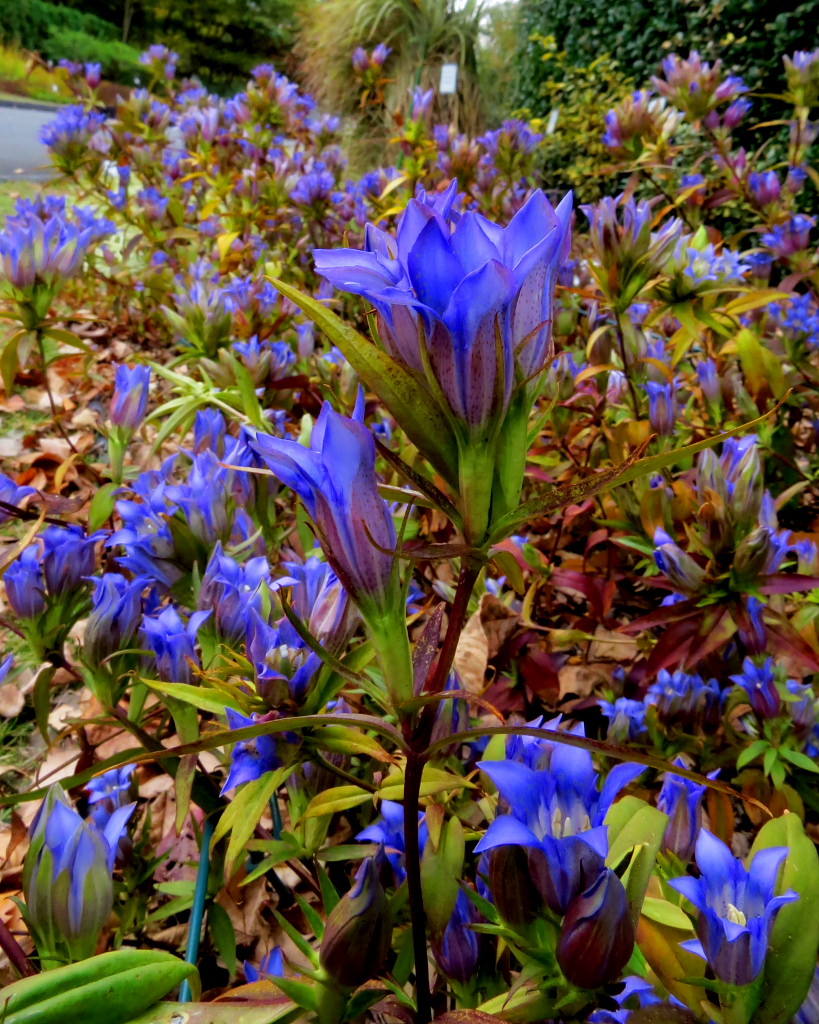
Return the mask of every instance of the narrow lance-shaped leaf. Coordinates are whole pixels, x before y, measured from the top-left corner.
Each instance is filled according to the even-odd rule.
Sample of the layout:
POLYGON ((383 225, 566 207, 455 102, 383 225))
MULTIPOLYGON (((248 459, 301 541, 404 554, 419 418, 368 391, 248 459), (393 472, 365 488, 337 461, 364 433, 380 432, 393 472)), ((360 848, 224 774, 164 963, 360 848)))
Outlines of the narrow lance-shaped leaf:
POLYGON ((352 327, 321 303, 278 279, 270 278, 275 287, 286 297, 292 301, 316 323, 338 347, 369 388, 375 392, 393 414, 412 441, 430 460, 451 484, 457 484, 457 449, 449 421, 418 380, 385 352, 369 341, 352 327))

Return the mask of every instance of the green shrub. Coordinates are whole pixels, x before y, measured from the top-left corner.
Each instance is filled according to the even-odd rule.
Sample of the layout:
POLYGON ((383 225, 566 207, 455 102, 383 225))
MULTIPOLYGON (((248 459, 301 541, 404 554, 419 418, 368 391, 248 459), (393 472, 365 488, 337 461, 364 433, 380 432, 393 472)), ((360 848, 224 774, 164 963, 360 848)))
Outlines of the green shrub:
POLYGON ((612 160, 602 141, 605 113, 633 89, 633 81, 619 68, 619 63, 606 53, 598 56, 587 65, 575 66, 569 62, 566 51, 558 49, 555 37, 537 37, 535 41, 540 49, 544 73, 536 110, 544 116, 534 117, 533 128, 546 133, 538 151, 542 166, 543 181, 551 188, 561 191, 574 190, 577 201, 592 202, 613 188, 609 170, 612 160), (550 132, 549 114, 556 111, 557 120, 550 132))
MULTIPOLYGON (((686 54, 694 48, 709 60, 720 56, 755 89, 763 93, 781 92, 783 87, 782 55, 810 47, 809 28, 819 22, 819 0, 780 0, 776 4, 766 0, 610 0, 520 0, 520 46, 516 59, 519 74, 517 102, 535 111, 547 74, 540 61, 540 48, 532 35, 553 35, 570 63, 583 67, 604 53, 616 54, 621 70, 640 83, 646 83, 667 53, 674 51, 686 54)), ((758 109, 765 109, 764 101, 760 100, 758 109)))
POLYGON ((0 42, 25 49, 44 53, 51 33, 72 32, 81 32, 100 40, 115 40, 117 32, 115 26, 100 18, 62 5, 50 3, 45 0, 0 0, 0 42))
POLYGON ((145 77, 145 69, 138 62, 140 51, 116 40, 96 38, 81 30, 54 29, 41 47, 41 51, 44 56, 54 61, 64 58, 79 62, 97 62, 102 64, 104 78, 132 85, 136 76, 145 77))

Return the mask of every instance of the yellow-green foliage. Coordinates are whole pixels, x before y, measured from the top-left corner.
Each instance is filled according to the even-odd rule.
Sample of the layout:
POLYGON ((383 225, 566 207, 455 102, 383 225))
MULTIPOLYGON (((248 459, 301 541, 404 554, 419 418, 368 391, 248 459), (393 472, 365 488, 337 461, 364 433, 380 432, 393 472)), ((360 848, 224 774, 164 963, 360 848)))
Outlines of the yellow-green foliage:
POLYGON ((15 93, 39 100, 59 101, 67 99, 70 95, 63 78, 34 63, 20 51, 0 45, 0 80, 15 84, 15 93))
POLYGON ((544 169, 543 175, 546 185, 559 190, 574 189, 577 200, 585 202, 593 201, 611 190, 611 181, 606 179, 612 160, 602 143, 605 113, 633 89, 633 81, 620 70, 617 62, 608 54, 601 55, 586 66, 574 66, 568 61, 566 51, 559 51, 554 36, 540 36, 536 38, 544 50, 542 59, 550 68, 550 76, 542 85, 544 101, 542 110, 531 112, 537 115, 532 123, 535 130, 546 131, 551 111, 558 110, 557 121, 554 132, 546 135, 540 149, 544 169))

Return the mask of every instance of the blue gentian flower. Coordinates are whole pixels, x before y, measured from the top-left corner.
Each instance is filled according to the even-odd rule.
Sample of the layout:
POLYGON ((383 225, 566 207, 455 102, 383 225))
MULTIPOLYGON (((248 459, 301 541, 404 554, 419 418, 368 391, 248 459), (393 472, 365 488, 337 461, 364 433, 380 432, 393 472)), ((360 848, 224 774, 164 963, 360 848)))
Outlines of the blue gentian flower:
POLYGON ((544 898, 552 910, 562 915, 571 901, 588 885, 590 852, 602 862, 608 851, 607 830, 603 823, 609 808, 623 788, 644 771, 642 765, 620 764, 610 771, 600 791, 590 752, 556 744, 551 753, 548 769, 536 771, 523 764, 511 761, 482 761, 477 764, 492 780, 510 811, 495 818, 475 849, 476 854, 501 846, 521 846, 541 850, 545 857, 544 898))
POLYGON ((754 710, 763 720, 778 717, 782 711, 782 699, 777 687, 773 656, 769 658, 761 665, 757 666, 750 657, 746 657, 743 662, 742 673, 730 677, 733 682, 744 688, 747 693, 750 704, 754 710))
POLYGON ((646 737, 646 726, 645 721, 646 707, 643 702, 621 697, 612 702, 599 700, 598 704, 603 714, 608 720, 607 738, 610 743, 620 744, 641 740, 646 737))
POLYGON ((93 580, 94 588, 93 605, 86 624, 83 647, 84 656, 91 665, 99 665, 105 658, 129 647, 136 634, 142 612, 142 593, 148 580, 143 575, 131 581, 117 573, 106 573, 93 580))
MULTIPOLYGON (((663 849, 674 854, 684 861, 690 861, 694 854, 695 846, 702 824, 702 799, 708 787, 673 773, 667 773, 658 797, 657 807, 670 818, 663 839, 663 849)), ((683 758, 677 757, 672 763, 681 767, 688 767, 683 758)), ((708 774, 708 778, 715 778, 719 773, 719 769, 708 774)))
POLYGON ((280 947, 276 946, 263 957, 258 968, 246 960, 243 965, 246 982, 253 983, 265 980, 273 980, 284 975, 285 966, 283 953, 280 947))
MULTIPOLYGON (((402 805, 388 800, 382 800, 380 804, 380 818, 357 834, 355 840, 374 842, 382 846, 387 859, 393 868, 397 885, 401 884, 406 877, 405 859, 406 845, 404 831, 404 810, 402 805)), ((420 813, 419 844, 422 855, 428 836, 428 829, 420 813)))
POLYGON ((725 844, 703 828, 696 843, 696 862, 702 875, 698 880, 688 876, 671 880, 669 884, 689 900, 699 910, 698 939, 682 942, 683 947, 707 961, 717 979, 732 985, 748 985, 758 977, 764 965, 771 933, 777 913, 785 905, 799 898, 792 889, 781 895, 775 895, 782 866, 788 854, 787 847, 758 850, 747 870, 725 844))
POLYGON ((546 366, 551 352, 553 285, 557 270, 568 255, 571 200, 568 196, 554 211, 542 192, 535 192, 504 230, 473 211, 458 217, 452 212, 458 184, 454 181, 445 194, 411 200, 394 238, 370 224, 365 235, 366 250, 315 250, 316 270, 340 289, 364 296, 376 307, 380 337, 388 352, 404 366, 425 378, 427 372, 421 346, 425 345, 436 391, 444 394, 449 414, 469 432, 484 429, 489 421, 501 422, 508 408, 517 374, 526 381, 546 366), (496 345, 496 331, 500 331, 501 345, 496 345))
MULTIPOLYGON (((236 641, 243 638, 249 625, 251 609, 261 612, 264 606, 265 591, 269 592, 271 585, 270 567, 267 558, 261 556, 248 560, 243 566, 224 553, 221 543, 217 543, 202 577, 198 600, 198 608, 213 610, 216 629, 226 641, 236 641)), ((285 585, 291 581, 286 578, 277 585, 285 585)))
MULTIPOLYGON (((0 501, 15 507, 22 507, 26 498, 36 493, 36 488, 29 486, 20 486, 11 478, 4 474, 0 473, 0 501)), ((0 507, 0 525, 9 521, 12 517, 10 513, 0 507)))
MULTIPOLYGON (((298 742, 298 737, 293 733, 273 735, 261 735, 252 740, 237 742, 231 756, 231 768, 221 790, 222 795, 245 783, 259 778, 264 775, 283 766, 280 746, 298 742)), ((255 714, 249 717, 228 707, 226 711, 229 727, 233 729, 239 729, 265 722, 277 720, 280 716, 274 711, 264 715, 255 714)))
POLYGON ((70 525, 65 527, 53 526, 47 527, 41 534, 44 547, 42 562, 43 573, 49 595, 56 597, 74 592, 82 586, 85 580, 93 574, 96 564, 96 545, 99 540, 107 536, 107 531, 98 531, 87 536, 82 526, 70 525))
POLYGON ((146 413, 151 373, 150 366, 138 366, 131 368, 125 365, 118 365, 116 372, 115 389, 111 404, 110 415, 112 424, 133 431, 141 425, 146 413))
POLYGON ((458 893, 451 918, 440 940, 432 942, 432 949, 435 960, 444 975, 456 983, 465 984, 475 977, 480 953, 480 937, 471 926, 478 923, 481 919, 480 913, 462 888, 458 893))
POLYGON ((28 547, 20 555, 7 569, 3 579, 9 604, 16 616, 23 619, 33 619, 45 611, 45 584, 42 568, 41 546, 35 544, 28 547))
POLYGON ((194 612, 185 626, 174 606, 168 606, 155 616, 146 615, 143 619, 142 630, 145 642, 155 655, 157 673, 160 679, 169 682, 191 684, 193 677, 191 662, 198 665, 199 661, 195 647, 198 631, 203 622, 212 614, 210 610, 194 612))
POLYGON ((663 668, 657 675, 657 681, 648 688, 645 699, 646 705, 655 705, 659 720, 667 725, 676 726, 691 734, 702 725, 715 725, 719 720, 723 698, 722 692, 716 679, 711 679, 706 682, 699 676, 679 671, 672 673, 663 668))
POLYGON ((100 831, 92 822, 85 822, 71 806, 59 784, 54 784, 30 827, 30 844, 24 867, 23 880, 27 918, 42 960, 49 962, 64 959, 79 960, 93 955, 101 931, 113 907, 113 886, 111 877, 120 839, 135 806, 133 802, 117 808, 100 831))
POLYGON ((390 551, 395 549, 397 542, 394 525, 386 503, 378 494, 375 467, 376 448, 371 435, 363 423, 363 403, 361 395, 352 420, 340 415, 326 403, 314 427, 309 449, 295 442, 258 434, 252 445, 274 473, 300 496, 315 525, 327 558, 356 604, 385 612, 397 601, 393 557, 375 545, 390 551))

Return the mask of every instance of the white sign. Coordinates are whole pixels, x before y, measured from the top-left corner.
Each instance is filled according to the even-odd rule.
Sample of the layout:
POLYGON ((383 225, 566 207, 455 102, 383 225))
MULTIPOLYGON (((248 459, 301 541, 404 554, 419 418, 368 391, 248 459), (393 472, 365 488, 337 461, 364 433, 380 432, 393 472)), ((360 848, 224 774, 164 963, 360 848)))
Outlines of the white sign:
POLYGON ((440 76, 439 89, 440 94, 453 94, 457 92, 458 65, 453 63, 442 64, 440 76))

